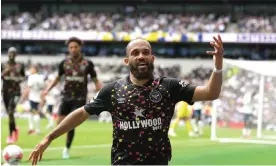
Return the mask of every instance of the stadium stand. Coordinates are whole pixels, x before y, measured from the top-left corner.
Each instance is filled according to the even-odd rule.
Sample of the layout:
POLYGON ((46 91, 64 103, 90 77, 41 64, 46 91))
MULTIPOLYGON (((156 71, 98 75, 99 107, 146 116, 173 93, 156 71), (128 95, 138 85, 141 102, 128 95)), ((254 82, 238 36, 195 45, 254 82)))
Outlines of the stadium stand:
POLYGON ((245 15, 237 20, 232 20, 232 15, 221 15, 213 13, 199 14, 173 13, 161 13, 155 12, 149 13, 143 12, 145 13, 102 13, 91 12, 71 13, 53 13, 49 14, 42 11, 36 13, 24 12, 9 16, 2 20, 1 29, 18 30, 59 30, 64 31, 73 30, 77 30, 81 31, 86 30, 107 31, 114 32, 135 32, 144 33, 157 31, 174 32, 179 32, 183 33, 190 32, 244 32, 248 33, 253 32, 262 32, 267 33, 276 32, 276 15, 268 16, 263 16, 245 15))

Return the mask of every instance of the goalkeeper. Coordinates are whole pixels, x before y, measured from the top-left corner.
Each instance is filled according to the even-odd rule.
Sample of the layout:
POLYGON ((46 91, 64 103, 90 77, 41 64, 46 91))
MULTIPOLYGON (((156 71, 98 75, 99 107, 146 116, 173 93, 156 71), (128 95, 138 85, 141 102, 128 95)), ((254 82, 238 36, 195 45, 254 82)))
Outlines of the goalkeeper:
POLYGON ((181 101, 176 104, 176 116, 175 120, 171 123, 170 128, 168 133, 169 135, 174 137, 177 136, 175 132, 176 125, 177 127, 179 123, 182 118, 185 122, 185 125, 187 129, 189 136, 192 137, 196 136, 194 132, 193 131, 190 120, 192 114, 192 110, 186 102, 182 101, 181 101))

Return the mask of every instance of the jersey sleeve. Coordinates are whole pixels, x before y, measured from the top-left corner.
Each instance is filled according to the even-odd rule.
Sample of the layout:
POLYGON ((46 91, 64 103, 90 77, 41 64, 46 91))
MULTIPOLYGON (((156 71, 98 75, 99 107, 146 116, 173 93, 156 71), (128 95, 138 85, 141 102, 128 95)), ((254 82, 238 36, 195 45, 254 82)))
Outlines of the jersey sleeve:
POLYGON ((23 77, 25 77, 25 68, 24 64, 22 64, 20 72, 20 75, 23 77))
POLYGON ((97 77, 97 76, 96 72, 94 68, 94 65, 92 61, 88 61, 88 65, 89 63, 88 68, 88 72, 92 79, 98 78, 97 77))
POLYGON ((64 68, 64 61, 63 61, 59 64, 58 69, 58 76, 60 77, 65 73, 64 68))
POLYGON ((112 108, 111 97, 111 93, 114 83, 109 83, 111 84, 108 84, 101 89, 89 103, 84 106, 84 109, 91 115, 99 115, 101 112, 106 111, 110 111, 112 108))
POLYGON ((183 101, 184 101, 191 105, 193 104, 193 102, 192 100, 196 86, 191 85, 188 83, 182 80, 173 78, 164 78, 164 82, 168 88, 169 91, 172 97, 176 102, 183 101))
POLYGON ((4 65, 5 64, 1 63, 1 79, 4 79, 4 75, 3 77, 2 74, 5 68, 4 69, 4 65))
POLYGON ((2 62, 1 64, 1 74, 3 72, 4 68, 4 64, 2 62))

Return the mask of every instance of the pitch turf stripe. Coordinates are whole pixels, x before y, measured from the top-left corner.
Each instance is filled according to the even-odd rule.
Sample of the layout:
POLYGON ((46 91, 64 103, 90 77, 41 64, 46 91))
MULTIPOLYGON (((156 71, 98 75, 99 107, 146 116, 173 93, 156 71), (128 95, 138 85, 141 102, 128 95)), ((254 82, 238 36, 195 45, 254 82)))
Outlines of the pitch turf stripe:
MULTIPOLYGON (((111 144, 100 144, 96 145, 86 145, 76 146, 72 146, 72 149, 83 149, 96 148, 100 148, 111 147, 111 144)), ((174 140, 170 142, 178 144, 180 143, 195 142, 202 142, 204 140, 204 142, 212 142, 209 140, 205 139, 200 139, 198 140, 174 140)), ((65 148, 63 147, 50 147, 46 149, 48 150, 46 151, 51 150, 61 150, 65 148)), ((25 152, 29 152, 33 150, 33 148, 24 148, 23 151, 25 152)))
MULTIPOLYGON (((85 149, 96 148, 100 148, 111 147, 111 144, 100 144, 96 145, 86 145, 76 146, 72 146, 72 149, 85 149)), ((199 142, 203 141, 203 140, 207 142, 212 142, 206 139, 201 139, 199 140, 173 140, 172 143, 176 143, 176 144, 188 142, 196 142, 200 141, 199 142)), ((63 147, 50 147, 46 150, 48 151, 49 150, 61 150, 65 148, 63 147)), ((33 148, 24 148, 23 151, 25 152, 29 152, 33 150, 33 148)))
MULTIPOLYGON (((72 149, 85 149, 96 148, 100 148, 111 147, 111 144, 100 144, 96 145, 88 145, 76 146, 72 146, 72 149)), ((63 147, 50 147, 46 149, 48 150, 47 151, 51 150, 55 151, 53 150, 62 150, 65 148, 63 147)), ((26 148, 22 150, 25 152, 30 152, 34 149, 32 148, 26 148)))

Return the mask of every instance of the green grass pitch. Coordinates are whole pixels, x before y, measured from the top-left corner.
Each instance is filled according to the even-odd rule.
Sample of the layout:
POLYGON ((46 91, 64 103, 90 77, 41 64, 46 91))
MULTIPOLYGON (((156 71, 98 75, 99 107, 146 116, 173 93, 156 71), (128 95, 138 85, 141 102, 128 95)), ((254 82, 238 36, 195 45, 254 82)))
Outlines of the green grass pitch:
MULTIPOLYGON (((170 165, 276 165, 276 145, 245 144, 237 143, 226 144, 210 141, 210 128, 206 127, 204 136, 196 138, 190 138, 187 136, 187 132, 183 126, 176 129, 178 136, 174 138, 171 138, 172 146, 172 152, 173 156, 170 165)), ((61 153, 65 143, 65 136, 60 137, 53 142, 48 150, 44 154, 43 158, 39 165, 110 165, 110 156, 112 137, 112 124, 107 124, 99 123, 95 121, 86 121, 76 129, 75 139, 70 152, 71 158, 69 159, 61 159, 61 153)), ((38 135, 27 135, 28 127, 28 122, 24 119, 17 119, 17 124, 20 130, 20 137, 17 143, 24 151, 24 156, 21 164, 28 165, 32 164, 27 160, 32 148, 50 131, 45 129, 47 122, 44 118, 41 123, 42 134, 38 135)), ((2 125, 1 146, 2 151, 6 145, 6 139, 8 132, 8 122, 6 118, 2 118, 1 127, 2 125)), ((221 135, 230 136, 238 138, 241 132, 240 130, 230 130, 228 129, 224 130, 220 129, 219 131, 221 135)))

